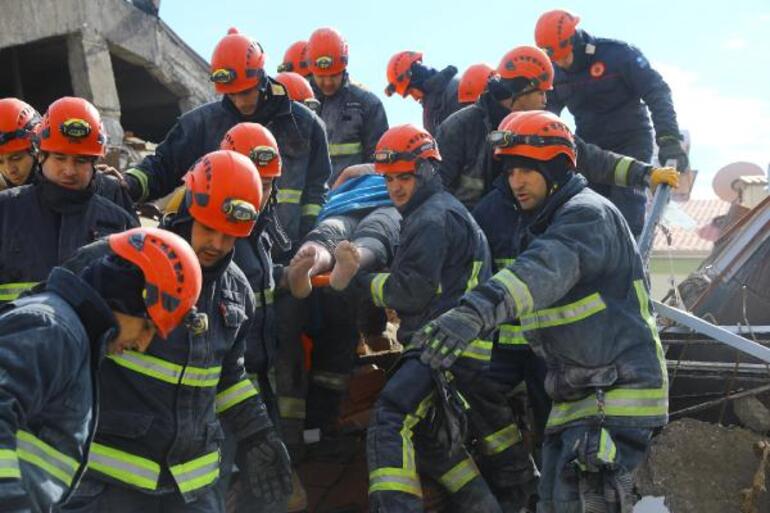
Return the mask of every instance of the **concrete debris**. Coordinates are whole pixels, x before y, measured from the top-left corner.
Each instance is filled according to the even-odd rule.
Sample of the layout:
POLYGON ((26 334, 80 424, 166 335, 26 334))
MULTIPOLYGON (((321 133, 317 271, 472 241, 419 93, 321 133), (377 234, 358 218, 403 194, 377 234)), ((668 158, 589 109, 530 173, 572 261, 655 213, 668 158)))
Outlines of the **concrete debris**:
MULTIPOLYGON (((639 494, 645 496, 665 497, 665 504, 672 513, 719 513, 740 511, 743 498, 742 490, 753 487, 758 460, 753 447, 762 439, 750 431, 736 427, 726 427, 691 419, 683 419, 670 424, 654 439, 646 461, 639 470, 636 477, 636 487, 639 494)), ((770 513, 770 501, 764 500, 757 506, 756 513, 770 513)))
POLYGON ((733 403, 734 411, 740 422, 743 426, 759 434, 767 434, 770 430, 770 411, 757 397, 748 397, 737 400, 733 403))

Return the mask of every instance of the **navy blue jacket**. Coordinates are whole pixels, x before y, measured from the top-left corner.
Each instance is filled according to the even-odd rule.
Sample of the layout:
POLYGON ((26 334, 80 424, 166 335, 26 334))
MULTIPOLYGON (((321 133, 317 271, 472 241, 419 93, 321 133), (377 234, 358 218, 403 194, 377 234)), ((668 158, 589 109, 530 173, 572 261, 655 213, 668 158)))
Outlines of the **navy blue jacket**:
POLYGON ((65 501, 83 473, 98 414, 97 371, 108 341, 117 333, 117 324, 109 307, 91 287, 67 270, 56 268, 50 273, 44 292, 19 299, 0 307, 0 477, 0 511, 27 512, 48 512, 51 506, 65 501))
POLYGON ((638 49, 622 41, 593 37, 581 30, 579 34, 579 43, 574 46, 574 62, 571 68, 565 71, 555 66, 554 89, 548 94, 547 109, 557 114, 566 106, 575 118, 576 134, 587 141, 609 150, 620 151, 630 140, 641 137, 652 141, 652 128, 648 111, 651 115, 657 137, 665 135, 679 137, 679 129, 668 85, 638 49))
POLYGON ((323 203, 327 180, 331 173, 326 134, 323 123, 312 111, 299 103, 290 101, 283 86, 269 78, 268 83, 260 99, 256 113, 248 118, 243 118, 226 96, 219 101, 206 104, 182 115, 153 155, 146 157, 137 167, 127 170, 126 174, 135 178, 142 187, 142 200, 159 198, 169 193, 181 184, 182 178, 197 159, 208 153, 219 149, 221 141, 227 131, 240 122, 257 122, 267 127, 276 138, 282 160, 282 176, 275 181, 278 191, 278 218, 292 241, 298 241, 313 225, 323 203))
POLYGON ((627 223, 614 205, 588 188, 583 177, 575 175, 536 211, 521 213, 515 223, 516 260, 462 299, 479 312, 487 329, 515 319, 520 319, 520 333, 547 365, 546 390, 554 401, 547 428, 553 432, 573 424, 592 424, 600 420, 608 425, 654 427, 666 423, 668 388, 664 355, 655 324, 642 262, 627 223))
POLYGON ((458 69, 454 66, 448 66, 420 84, 420 90, 424 93, 421 101, 423 109, 423 126, 431 135, 435 136, 440 124, 450 115, 464 106, 458 102, 458 90, 459 80, 456 76, 458 69))
POLYGON ((57 212, 46 202, 41 191, 41 183, 36 183, 10 189, 0 192, 0 302, 14 299, 20 293, 46 278, 53 267, 70 257, 80 247, 110 234, 121 232, 138 225, 136 218, 112 202, 97 194, 92 195, 85 203, 57 212))

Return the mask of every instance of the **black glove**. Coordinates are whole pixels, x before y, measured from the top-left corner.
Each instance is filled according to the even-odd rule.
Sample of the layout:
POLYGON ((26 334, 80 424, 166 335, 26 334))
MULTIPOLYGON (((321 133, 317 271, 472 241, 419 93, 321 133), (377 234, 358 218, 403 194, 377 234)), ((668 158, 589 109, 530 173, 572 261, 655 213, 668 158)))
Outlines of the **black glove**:
POLYGON ((245 491, 261 502, 269 504, 288 496, 292 493, 292 470, 290 458, 286 447, 273 428, 269 428, 240 442, 236 456, 236 464, 244 476, 245 491))
POLYGON ((664 135, 657 138, 657 143, 659 148, 658 155, 658 160, 662 166, 667 166, 669 161, 676 161, 675 167, 680 172, 685 172, 689 167, 689 162, 687 154, 681 141, 677 136, 664 135))
POLYGON ((473 340, 478 337, 483 328, 482 319, 474 309, 468 306, 462 305, 448 311, 429 323, 413 336, 412 344, 423 349, 421 356, 421 361, 435 369, 448 369, 473 340))

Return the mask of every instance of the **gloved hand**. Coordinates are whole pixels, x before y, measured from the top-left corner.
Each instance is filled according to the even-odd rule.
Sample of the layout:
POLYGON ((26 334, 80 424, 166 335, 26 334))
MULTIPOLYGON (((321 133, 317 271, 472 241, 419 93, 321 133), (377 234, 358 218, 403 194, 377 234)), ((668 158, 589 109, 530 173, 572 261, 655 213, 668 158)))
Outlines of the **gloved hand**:
POLYGON ((657 138, 657 143, 659 148, 658 159, 662 165, 666 166, 668 162, 672 160, 676 161, 676 167, 679 172, 685 172, 689 166, 689 160, 682 143, 677 136, 664 135, 657 138))
POLYGON ((666 184, 676 189, 679 185, 679 172, 677 169, 669 167, 664 167, 662 168, 653 168, 649 178, 651 191, 654 193, 658 185, 662 184, 666 184))
POLYGON ((143 192, 142 187, 138 179, 134 176, 125 172, 122 174, 122 178, 120 182, 122 187, 126 188, 131 198, 135 202, 139 202, 142 198, 143 192))
POLYGON ((421 361, 435 369, 448 369, 473 340, 478 337, 483 327, 482 320, 474 308, 462 305, 448 311, 429 323, 421 330, 414 335, 412 343, 418 347, 422 347, 421 361))
POLYGON ((269 504, 290 495, 292 491, 292 470, 290 458, 286 447, 273 428, 262 431, 240 442, 235 460, 238 467, 243 473, 246 492, 251 494, 254 498, 265 504, 269 504))

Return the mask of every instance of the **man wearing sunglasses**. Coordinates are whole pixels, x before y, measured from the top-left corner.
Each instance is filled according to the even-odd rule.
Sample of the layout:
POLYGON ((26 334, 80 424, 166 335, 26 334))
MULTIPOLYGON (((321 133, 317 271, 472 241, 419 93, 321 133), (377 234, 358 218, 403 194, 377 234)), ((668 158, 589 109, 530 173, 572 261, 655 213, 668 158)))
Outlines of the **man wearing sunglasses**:
POLYGON ((383 105, 377 96, 350 80, 347 70, 348 62, 348 45, 340 33, 333 28, 323 27, 313 32, 306 48, 306 58, 308 67, 312 75, 311 82, 320 103, 318 111, 326 126, 332 165, 332 174, 329 180, 329 184, 333 183, 342 170, 352 165, 372 161, 374 150, 378 140, 388 127, 387 117, 383 105))
MULTIPOLYGON (((577 27, 580 18, 564 10, 553 10, 545 13, 538 19, 535 30, 536 45, 545 50, 556 67, 553 90, 549 92, 547 109, 557 114, 566 106, 575 118, 576 134, 586 141, 607 150, 630 156, 643 162, 651 162, 653 154, 653 127, 659 149, 658 160, 663 166, 674 160, 677 171, 684 172, 688 167, 688 158, 683 146, 669 87, 660 75, 638 49, 624 42, 594 37, 577 27)), ((628 222, 636 237, 640 234, 644 224, 646 199, 641 191, 610 183, 605 185, 591 184, 593 188, 616 204, 628 222)))
POLYGON ((248 237, 255 226, 262 202, 262 186, 254 164, 246 157, 230 150, 219 150, 203 156, 185 176, 185 198, 178 212, 163 219, 162 226, 188 240, 202 268, 203 286, 197 309, 206 315, 206 322, 172 332, 165 344, 155 344, 145 355, 129 351, 109 359, 102 370, 102 415, 88 473, 65 511, 89 512, 108 511, 116 513, 142 511, 194 512, 221 513, 223 505, 217 485, 220 469, 220 451, 223 434, 220 419, 238 442, 236 461, 244 477, 244 494, 271 505, 291 492, 291 472, 288 454, 273 425, 257 388, 246 375, 243 364, 244 352, 255 316, 254 296, 245 275, 232 261, 236 240, 248 237))

